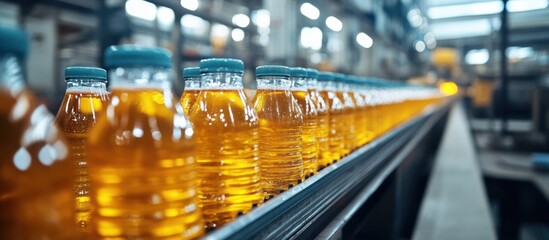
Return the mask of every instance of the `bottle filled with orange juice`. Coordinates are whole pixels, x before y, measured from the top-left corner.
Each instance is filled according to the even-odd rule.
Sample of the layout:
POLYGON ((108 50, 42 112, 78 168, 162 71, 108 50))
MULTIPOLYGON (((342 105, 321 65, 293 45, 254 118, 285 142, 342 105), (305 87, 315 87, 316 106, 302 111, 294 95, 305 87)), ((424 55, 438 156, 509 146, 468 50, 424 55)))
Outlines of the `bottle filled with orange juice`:
POLYGON ((319 170, 327 166, 332 162, 332 158, 330 153, 329 140, 328 142, 330 129, 329 122, 329 117, 328 106, 324 99, 320 96, 318 91, 319 87, 318 81, 317 79, 318 71, 314 69, 307 69, 307 76, 306 81, 307 85, 307 89, 316 109, 317 115, 317 124, 316 138, 318 147, 317 148, 317 166, 319 170))
POLYGON ((290 71, 288 67, 275 65, 268 65, 256 67, 257 91, 253 101, 253 105, 259 117, 259 144, 261 167, 261 178, 263 185, 264 195, 266 199, 272 198, 281 192, 299 184, 304 179, 304 166, 302 156, 302 132, 303 118, 301 110, 297 102, 289 91, 291 83, 289 79, 290 71))
POLYGON ((330 161, 325 165, 328 165, 337 161, 344 155, 344 131, 345 125, 343 116, 344 108, 342 100, 337 96, 336 89, 336 84, 334 80, 334 74, 327 72, 318 72, 318 79, 320 87, 319 95, 326 103, 328 108, 329 124, 329 135, 328 133, 329 151, 331 156, 330 161))
POLYGON ((246 213, 263 201, 263 194, 260 179, 259 144, 259 121, 255 110, 248 104, 243 89, 242 77, 244 69, 243 61, 235 59, 214 58, 202 60, 199 65, 202 76, 202 89, 196 103, 191 111, 190 117, 194 124, 197 143, 197 151, 196 151, 199 193, 204 218, 208 229, 219 227, 235 219, 238 214, 246 213))
POLYGON ((343 102, 343 107, 342 122, 344 123, 342 132, 344 145, 343 156, 347 155, 355 149, 355 111, 356 113, 355 105, 355 101, 349 93, 347 86, 347 76, 337 72, 334 76, 334 80, 336 83, 336 94, 339 99, 343 102))
POLYGON ((0 134, 0 202, 0 239, 76 239, 75 213, 73 189, 74 169, 73 163, 66 159, 69 150, 60 132, 54 122, 54 118, 45 106, 40 104, 26 88, 24 81, 23 64, 28 51, 28 39, 24 33, 15 29, 0 28, 0 134))
POLYGON ((188 116, 198 97, 200 90, 201 82, 200 67, 190 67, 188 68, 184 68, 183 73, 184 86, 184 90, 180 99, 180 103, 182 106, 185 114, 188 116))
POLYGON ((351 97, 355 103, 355 139, 356 147, 363 146, 367 141, 367 123, 366 121, 368 108, 367 110, 364 96, 360 92, 361 85, 360 87, 361 82, 359 78, 355 76, 350 76, 347 80, 346 86, 347 92, 351 97))
POLYGON ((56 117, 56 122, 67 139, 69 148, 69 159, 76 167, 74 186, 75 201, 76 207, 76 221, 81 230, 86 231, 90 217, 89 184, 89 179, 88 164, 86 152, 86 141, 90 130, 96 124, 98 116, 102 113, 103 108, 108 99, 108 95, 106 87, 107 79, 107 75, 105 69, 90 67, 69 67, 65 69, 65 79, 67 86, 64 98, 56 117))
POLYGON ((197 198, 194 150, 195 152, 194 130, 173 93, 171 87, 171 55, 167 50, 160 48, 148 48, 129 45, 108 47, 105 54, 105 62, 109 72, 109 80, 111 84, 111 97, 105 108, 105 114, 100 116, 95 126, 89 134, 87 148, 90 178, 92 211, 90 226, 91 238, 112 238, 155 239, 166 238, 195 239, 203 234, 203 224, 197 198))
POLYGON ((298 104, 302 113, 303 118, 302 137, 302 156, 304 168, 304 175, 306 178, 312 176, 317 172, 318 166, 317 157, 318 159, 318 152, 317 131, 318 117, 315 104, 312 98, 312 93, 307 90, 307 80, 309 76, 307 69, 301 68, 290 68, 291 92, 298 104))

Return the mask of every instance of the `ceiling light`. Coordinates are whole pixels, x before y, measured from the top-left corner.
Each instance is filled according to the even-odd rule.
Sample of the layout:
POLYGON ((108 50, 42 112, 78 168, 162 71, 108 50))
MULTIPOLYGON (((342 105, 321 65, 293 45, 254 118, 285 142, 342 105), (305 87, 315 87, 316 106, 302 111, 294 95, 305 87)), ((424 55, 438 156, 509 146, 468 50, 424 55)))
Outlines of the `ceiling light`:
POLYGON ((331 16, 330 16, 326 19, 325 23, 327 27, 336 32, 338 32, 342 30, 343 25, 341 21, 335 17, 331 16))
POLYGON ((369 48, 372 47, 373 43, 373 39, 368 35, 365 33, 361 32, 357 34, 356 39, 357 43, 361 46, 365 48, 369 48))
POLYGON ((301 13, 308 18, 314 20, 318 19, 320 15, 320 12, 318 8, 311 4, 306 2, 301 5, 300 10, 301 13))

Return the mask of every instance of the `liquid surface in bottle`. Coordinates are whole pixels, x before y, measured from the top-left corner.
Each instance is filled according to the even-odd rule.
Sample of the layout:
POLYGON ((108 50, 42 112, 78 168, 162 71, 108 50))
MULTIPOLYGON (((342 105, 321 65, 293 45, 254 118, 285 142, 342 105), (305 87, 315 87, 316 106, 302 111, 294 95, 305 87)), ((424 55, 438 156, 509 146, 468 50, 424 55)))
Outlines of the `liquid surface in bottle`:
POLYGON ((54 123, 54 119, 45 106, 36 104, 34 97, 28 92, 24 91, 13 95, 5 89, 0 88, 0 134, 0 144, 0 239, 75 239, 74 231, 76 228, 74 212, 74 197, 72 189, 74 167, 72 163, 66 159, 68 153, 68 149, 60 133, 54 123))
POLYGON ((301 112, 294 99, 289 91, 281 88, 264 88, 257 90, 253 103, 256 111, 259 117, 260 125, 259 135, 261 170, 261 177, 265 198, 270 198, 277 195, 282 191, 289 189, 290 186, 295 186, 304 179, 302 152, 302 128, 303 120, 301 112))
POLYGON ((182 95, 180 99, 180 103, 183 108, 184 112, 186 116, 189 116, 192 108, 196 102, 198 98, 199 92, 200 94, 200 89, 185 89, 182 94, 182 95))
POLYGON ((76 172, 75 171, 74 189, 76 209, 76 221, 82 230, 86 231, 90 216, 89 187, 89 181, 88 163, 85 149, 87 137, 90 130, 95 124, 100 113, 108 99, 106 90, 101 91, 100 89, 88 88, 81 88, 77 90, 68 89, 65 95, 56 118, 57 124, 66 137, 69 148, 69 160, 74 164, 76 172))
POLYGON ((355 103, 351 96, 347 92, 343 91, 337 91, 336 93, 337 97, 343 102, 342 123, 343 121, 342 132, 344 145, 343 156, 347 155, 355 149, 355 111, 356 111, 355 107, 355 103))
POLYGON ((310 93, 312 101, 314 102, 317 112, 317 135, 318 151, 317 155, 318 159, 317 161, 319 169, 325 167, 332 162, 332 157, 330 153, 329 136, 330 129, 329 120, 329 113, 327 104, 324 100, 315 89, 308 89, 309 94, 310 93))
POLYGON ((221 226, 235 219, 239 213, 246 213, 262 202, 263 196, 260 179, 259 144, 259 125, 257 115, 251 106, 246 103, 246 97, 241 89, 203 89, 190 115, 191 120, 194 124, 198 149, 196 153, 199 192, 202 209, 207 228, 213 228, 221 226))
POLYGON ((331 156, 331 164, 341 159, 344 153, 344 139, 343 130, 345 126, 343 115, 343 105, 342 101, 338 98, 335 92, 326 90, 320 90, 319 94, 327 104, 328 108, 329 116, 329 135, 328 139, 330 152, 331 156))
POLYGON ((317 128, 318 121, 317 116, 316 108, 312 99, 311 98, 309 93, 305 90, 292 90, 292 94, 294 98, 297 102, 301 110, 302 115, 303 119, 302 132, 302 156, 304 168, 304 176, 307 177, 314 175, 317 171, 318 167, 317 157, 318 158, 317 128))
POLYGON ((92 237, 149 239, 168 238, 193 239, 203 235, 203 224, 198 206, 195 187, 195 169, 193 131, 178 104, 168 91, 164 92, 161 88, 116 87, 112 89, 111 97, 104 116, 100 117, 96 125, 90 133, 87 147, 91 184, 92 221, 90 225, 92 237))

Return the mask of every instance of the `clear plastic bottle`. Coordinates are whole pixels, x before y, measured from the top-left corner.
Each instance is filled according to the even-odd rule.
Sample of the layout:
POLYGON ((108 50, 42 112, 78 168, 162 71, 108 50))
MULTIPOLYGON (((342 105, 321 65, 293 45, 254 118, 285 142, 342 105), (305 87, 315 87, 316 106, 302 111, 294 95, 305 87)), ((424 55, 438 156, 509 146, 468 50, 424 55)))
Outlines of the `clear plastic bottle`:
POLYGON ((171 55, 163 48, 149 48, 127 45, 109 47, 106 51, 105 61, 109 71, 109 79, 112 93, 104 114, 98 120, 96 125, 89 134, 87 149, 90 176, 92 212, 90 226, 91 238, 114 238, 153 239, 166 238, 195 239, 203 234, 203 222, 198 206, 195 169, 193 129, 171 89, 171 55))
POLYGON ((291 92, 299 105, 303 117, 302 138, 302 155, 304 167, 304 174, 306 178, 312 176, 317 172, 318 166, 317 157, 318 159, 318 153, 317 130, 318 118, 315 104, 312 98, 312 93, 308 92, 307 85, 307 79, 309 75, 306 69, 302 68, 290 68, 291 92))
POLYGON ((358 77, 354 76, 350 76, 347 80, 346 85, 347 93, 351 96, 355 103, 355 139, 356 147, 363 146, 367 141, 367 110, 366 105, 364 97, 360 93, 360 81, 358 77))
POLYGON ((201 82, 200 67, 190 67, 184 69, 183 72, 184 86, 184 90, 180 99, 180 104, 182 105, 185 115, 189 116, 192 108, 196 102, 201 88, 201 82))
POLYGON ((327 103, 329 120, 329 137, 328 137, 331 161, 325 165, 328 165, 337 161, 344 155, 344 124, 343 114, 344 108, 342 100, 336 95, 336 85, 334 81, 334 74, 327 72, 318 72, 318 79, 320 87, 319 96, 327 103))
POLYGON ((296 101, 289 90, 291 83, 289 79, 290 72, 289 67, 273 65, 260 66, 256 68, 257 87, 257 91, 253 101, 254 107, 258 115, 260 124, 259 139, 261 170, 261 177, 265 198, 270 198, 291 187, 295 186, 303 180, 304 176, 304 168, 302 156, 302 131, 303 119, 301 111, 296 101))
POLYGON ((356 112, 354 99, 352 97, 348 92, 346 85, 347 78, 344 74, 336 73, 334 76, 334 80, 336 83, 336 92, 337 96, 343 103, 343 107, 342 122, 344 123, 342 132, 343 136, 344 145, 343 156, 347 155, 355 149, 355 112, 356 112))
POLYGON ((306 78, 308 92, 316 108, 317 114, 317 151, 317 164, 319 170, 329 165, 332 161, 332 157, 330 153, 329 136, 330 129, 329 118, 329 114, 328 105, 320 95, 318 91, 319 87, 318 81, 317 79, 318 71, 313 69, 307 69, 307 80, 306 78))
POLYGON ((73 186, 74 166, 70 161, 66 160, 68 149, 61 133, 56 126, 53 117, 44 105, 40 105, 26 88, 23 78, 23 63, 28 50, 28 39, 24 33, 15 29, 0 28, 0 134, 0 192, 0 239, 75 239, 76 226, 75 222, 73 186))
POLYGON ((75 201, 76 207, 76 222, 82 231, 87 231, 88 223, 90 219, 89 180, 88 163, 85 146, 89 132, 96 123, 97 119, 108 100, 108 94, 106 89, 107 75, 105 69, 90 67, 69 67, 65 69, 65 80, 67 84, 65 95, 56 117, 56 122, 60 129, 65 135, 69 148, 69 159, 76 167, 74 186, 75 201))
POLYGON ((259 122, 256 112, 247 102, 243 91, 242 76, 244 69, 243 62, 235 59, 224 59, 206 59, 199 62, 202 76, 202 89, 196 103, 191 111, 190 118, 194 124, 197 143, 198 182, 203 214, 208 229, 219 227, 235 219, 238 214, 248 212, 263 201, 263 195, 260 178, 259 143, 259 122))

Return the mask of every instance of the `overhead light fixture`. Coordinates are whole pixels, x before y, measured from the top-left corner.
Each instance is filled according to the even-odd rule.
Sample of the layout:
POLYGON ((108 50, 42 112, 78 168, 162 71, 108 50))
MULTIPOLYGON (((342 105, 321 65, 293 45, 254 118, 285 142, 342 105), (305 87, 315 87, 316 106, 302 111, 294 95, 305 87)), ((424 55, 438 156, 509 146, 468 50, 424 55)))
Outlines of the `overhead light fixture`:
POLYGON ((481 36, 486 36, 492 32, 492 27, 491 23, 489 19, 478 19, 474 20, 465 20, 446 22, 436 22, 432 24, 430 28, 432 32, 438 40, 449 39, 461 38, 481 36))
POLYGON ((436 46, 436 39, 433 33, 431 32, 427 32, 424 36, 424 41, 429 49, 434 49, 436 46))
POLYGON ((242 28, 246 28, 250 23, 250 20, 248 16, 244 14, 235 14, 232 18, 232 23, 242 28))
POLYGON ((414 45, 415 50, 420 53, 424 51, 426 47, 425 43, 421 40, 417 41, 416 41, 414 45))
POLYGON ((318 8, 311 4, 306 2, 307 3, 303 3, 300 8, 300 11, 303 15, 312 20, 315 20, 319 18, 320 14, 320 12, 318 8))
POLYGON ((487 49, 475 49, 468 51, 466 55, 465 56, 465 62, 470 65, 478 65, 485 64, 488 62, 489 58, 489 53, 487 49))
POLYGON ((363 32, 361 32, 357 34, 356 39, 357 43, 361 46, 365 48, 369 48, 372 47, 373 44, 373 40, 370 36, 363 32))
POLYGON ((268 10, 264 9, 260 9, 252 13, 252 22, 260 28, 268 28, 270 25, 270 13, 268 10))
MULTIPOLYGON (((503 5, 502 1, 486 1, 488 2, 483 2, 463 4, 440 6, 432 7, 428 9, 428 16, 432 19, 437 19, 472 16, 496 14, 500 13, 503 9, 503 5)), ((549 5, 549 0, 509 0, 506 5, 508 12, 519 12, 535 10, 547 8, 549 5)))
POLYGON ((319 28, 315 27, 310 28, 308 27, 304 27, 301 31, 300 38, 300 42, 301 46, 305 48, 309 48, 313 50, 320 50, 322 47, 322 42, 323 34, 321 30, 319 28))
POLYGON ((491 1, 489 2, 483 2, 463 4, 442 6, 432 7, 428 9, 428 16, 432 19, 437 19, 457 17, 467 16, 484 15, 495 14, 501 12, 503 9, 503 5, 501 1, 491 1))
POLYGON ((340 20, 333 16, 330 16, 326 19, 325 23, 327 27, 336 32, 338 32, 342 30, 343 25, 341 21, 340 20))
POLYGON ((410 23, 411 26, 416 27, 420 27, 423 23, 423 18, 419 9, 415 8, 409 11, 407 15, 407 18, 410 23))
POLYGON ((232 30, 231 33, 232 40, 236 42, 239 42, 243 40, 245 36, 245 32, 241 29, 240 28, 236 28, 232 30))
POLYGON ((173 10, 169 8, 160 6, 157 10, 157 16, 159 25, 167 28, 172 26, 174 22, 175 18, 175 16, 173 10))
POLYGON ((199 5, 199 1, 197 0, 181 0, 180 3, 182 7, 191 11, 196 11, 198 9, 199 5))
POLYGON ((507 8, 509 12, 515 12, 528 11, 542 9, 547 8, 549 5, 549 1, 547 0, 512 0, 507 2, 507 8))
POLYGON ((140 0, 128 0, 125 5, 125 11, 126 11, 128 15, 145 20, 149 21, 153 21, 156 19, 157 9, 156 5, 152 3, 146 1, 140 0))

